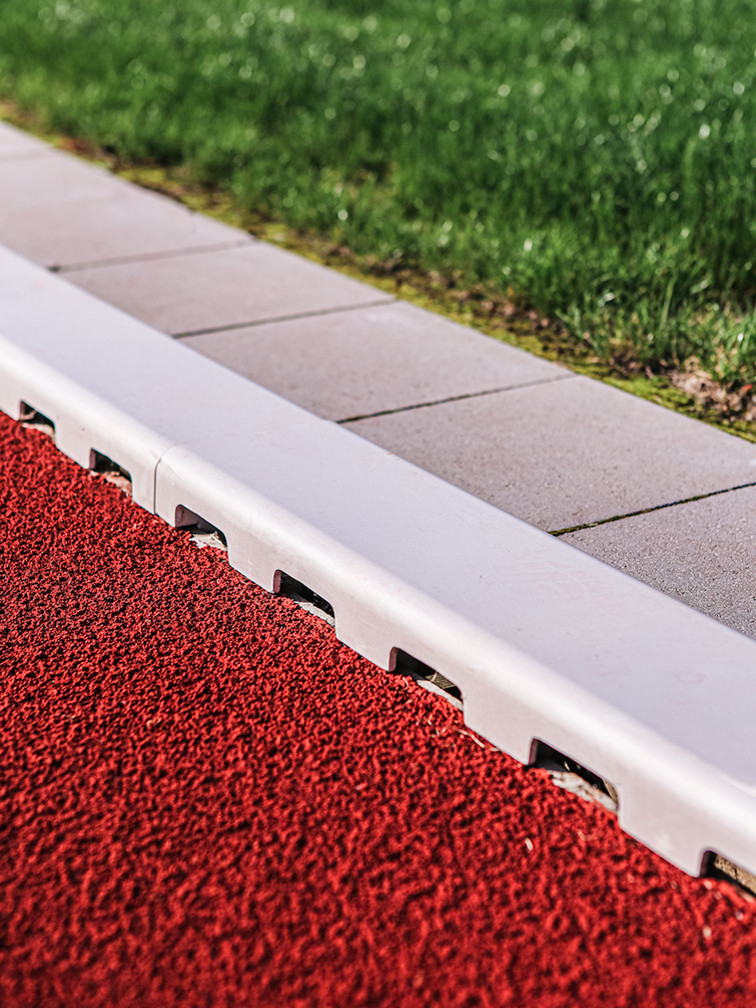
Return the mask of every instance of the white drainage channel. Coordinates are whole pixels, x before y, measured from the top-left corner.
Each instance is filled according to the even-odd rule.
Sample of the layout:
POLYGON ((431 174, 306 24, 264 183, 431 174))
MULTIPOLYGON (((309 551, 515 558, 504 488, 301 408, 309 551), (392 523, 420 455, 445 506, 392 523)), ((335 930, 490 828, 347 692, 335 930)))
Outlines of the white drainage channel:
POLYGON ((220 530, 232 566, 270 592, 292 583, 332 610, 339 639, 380 667, 434 670, 459 689, 467 725, 524 764, 536 762, 545 751, 557 771, 584 770, 589 785, 602 784, 625 830, 683 870, 697 875, 716 859, 756 874, 756 643, 325 420, 321 420, 195 353, 16 256, 0 249, 0 409, 18 420, 24 406, 52 422, 57 447, 86 468, 109 460, 132 477, 134 501, 170 522, 220 530))

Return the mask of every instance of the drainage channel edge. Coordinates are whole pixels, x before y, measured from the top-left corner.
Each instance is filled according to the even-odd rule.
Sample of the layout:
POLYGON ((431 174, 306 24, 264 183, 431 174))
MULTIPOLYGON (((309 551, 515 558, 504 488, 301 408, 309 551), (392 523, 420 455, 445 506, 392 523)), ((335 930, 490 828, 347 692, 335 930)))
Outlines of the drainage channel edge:
POLYGON ((715 857, 756 873, 756 776, 750 712, 756 704, 756 642, 441 480, 329 421, 320 419, 192 351, 31 263, 0 248, 0 409, 15 419, 36 414, 51 421, 57 448, 88 469, 109 462, 131 478, 134 502, 173 525, 199 524, 219 531, 232 567, 269 591, 279 591, 286 578, 330 606, 338 639, 380 667, 393 670, 402 661, 433 671, 458 689, 466 725, 524 764, 537 763, 541 750, 563 755, 564 770, 590 768, 587 778, 606 781, 623 829, 689 874, 700 874, 715 857))

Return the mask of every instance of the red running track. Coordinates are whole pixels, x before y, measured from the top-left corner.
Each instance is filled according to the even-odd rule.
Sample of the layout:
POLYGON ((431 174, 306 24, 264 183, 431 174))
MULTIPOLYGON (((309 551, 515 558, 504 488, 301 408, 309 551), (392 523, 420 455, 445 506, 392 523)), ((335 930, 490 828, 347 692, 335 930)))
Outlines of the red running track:
POLYGON ((751 1006, 756 1003, 756 905, 723 882, 691 880, 622 834, 610 813, 554 788, 542 772, 525 770, 467 733, 459 714, 443 700, 374 667, 337 643, 328 626, 247 583, 227 566, 224 555, 195 545, 59 455, 45 437, 0 417, 0 549, 3 559, 0 802, 0 1001, 4 1006, 184 1008, 188 1006, 443 1006, 751 1006))

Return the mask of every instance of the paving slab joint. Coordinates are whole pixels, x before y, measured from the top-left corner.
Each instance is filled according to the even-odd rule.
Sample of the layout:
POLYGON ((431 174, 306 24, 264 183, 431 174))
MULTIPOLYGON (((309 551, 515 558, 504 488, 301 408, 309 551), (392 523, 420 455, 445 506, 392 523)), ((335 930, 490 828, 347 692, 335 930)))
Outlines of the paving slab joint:
POLYGON ((577 377, 574 373, 567 372, 562 375, 554 375, 543 378, 527 380, 503 386, 450 396, 434 400, 426 401, 339 419, 335 422, 339 424, 346 424, 358 422, 451 403, 509 392, 566 380, 577 377))
POLYGON ((170 333, 171 337, 175 340, 215 334, 256 327, 265 325, 339 314, 392 304, 397 300, 392 297, 386 297, 373 301, 337 306, 251 320, 229 323, 222 325, 186 331, 170 333))
POLYGON ((645 508, 598 520, 556 530, 550 530, 549 534, 556 537, 601 526, 607 524, 687 504, 698 501, 731 493, 741 490, 756 487, 756 481, 752 481, 716 490, 645 508))
POLYGON ((146 263, 210 253, 245 247, 257 240, 252 235, 234 240, 227 241, 154 252, 138 253, 131 255, 113 256, 73 263, 59 264, 54 264, 47 267, 51 273, 72 274, 79 271, 140 263, 146 263))

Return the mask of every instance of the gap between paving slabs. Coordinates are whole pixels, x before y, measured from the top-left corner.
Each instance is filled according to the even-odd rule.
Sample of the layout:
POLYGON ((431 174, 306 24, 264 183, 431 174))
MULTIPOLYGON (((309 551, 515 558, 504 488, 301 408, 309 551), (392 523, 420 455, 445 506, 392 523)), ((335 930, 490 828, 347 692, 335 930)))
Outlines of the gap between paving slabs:
POLYGON ((335 422, 341 424, 356 423, 365 420, 388 416, 450 403, 483 397, 513 390, 526 388, 574 378, 574 374, 566 373, 566 374, 519 382, 515 385, 508 385, 467 393, 407 405, 339 419, 335 422))
POLYGON ((257 319, 247 320, 182 332, 178 332, 169 334, 173 339, 180 340, 199 336, 203 336, 266 325, 358 311, 373 307, 379 307, 389 304, 393 304, 395 299, 385 298, 363 303, 343 305, 320 309, 310 309, 305 311, 279 315, 257 319))
POLYGON ((82 270, 105 268, 113 266, 152 262, 158 260, 178 258, 211 252, 224 251, 247 246, 251 240, 247 235, 238 239, 191 247, 172 249, 160 252, 107 257, 83 262, 49 266, 50 272, 63 274, 72 273, 82 270))
POLYGON ((655 512, 730 493, 756 486, 756 481, 751 481, 722 489, 716 490, 645 508, 610 517, 555 530, 550 530, 550 534, 557 537, 615 522, 645 514, 649 514, 655 512))

